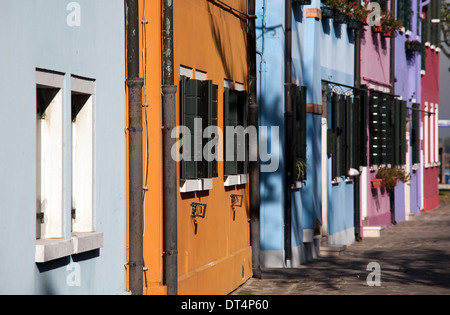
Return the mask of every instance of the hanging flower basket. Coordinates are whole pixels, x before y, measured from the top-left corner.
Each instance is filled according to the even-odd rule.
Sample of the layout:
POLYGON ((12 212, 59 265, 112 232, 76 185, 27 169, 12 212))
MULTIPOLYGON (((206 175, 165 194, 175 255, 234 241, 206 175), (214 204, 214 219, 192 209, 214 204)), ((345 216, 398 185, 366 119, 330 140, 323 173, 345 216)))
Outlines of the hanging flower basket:
POLYGON ((364 24, 364 22, 359 20, 351 19, 348 22, 348 29, 359 30, 363 28, 364 24))
POLYGON ((332 8, 325 6, 324 6, 321 8, 322 12, 322 18, 333 18, 335 13, 334 14, 334 10, 332 8))
POLYGON ((348 20, 348 16, 344 13, 337 11, 335 11, 334 19, 333 22, 339 24, 347 24, 348 20))
POLYGON ((311 5, 311 0, 293 0, 293 4, 304 5, 311 5))
POLYGON ((385 37, 395 37, 396 34, 394 29, 390 29, 384 32, 382 32, 382 36, 385 37))
POLYGON ((372 188, 376 189, 381 188, 383 184, 383 180, 382 179, 378 179, 376 178, 371 180, 372 188))
POLYGON ((379 25, 381 26, 373 26, 372 28, 373 32, 378 33, 383 33, 387 31, 385 26, 383 25, 379 25))

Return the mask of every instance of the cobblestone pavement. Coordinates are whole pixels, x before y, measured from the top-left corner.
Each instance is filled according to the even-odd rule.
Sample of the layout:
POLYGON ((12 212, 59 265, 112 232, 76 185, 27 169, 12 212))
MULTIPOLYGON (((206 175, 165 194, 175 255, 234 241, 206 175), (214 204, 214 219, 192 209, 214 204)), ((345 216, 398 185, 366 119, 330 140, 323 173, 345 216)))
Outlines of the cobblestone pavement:
POLYGON ((231 295, 363 295, 406 295, 413 294, 436 295, 450 295, 450 203, 442 203, 439 207, 434 210, 422 213, 409 221, 401 222, 382 231, 381 238, 366 238, 347 247, 345 251, 338 257, 319 257, 297 268, 283 269, 262 269, 262 279, 251 278, 231 295), (380 286, 369 286, 366 279, 377 280, 371 275, 372 269, 367 270, 367 265, 372 262, 377 262, 381 268, 380 279, 380 286))

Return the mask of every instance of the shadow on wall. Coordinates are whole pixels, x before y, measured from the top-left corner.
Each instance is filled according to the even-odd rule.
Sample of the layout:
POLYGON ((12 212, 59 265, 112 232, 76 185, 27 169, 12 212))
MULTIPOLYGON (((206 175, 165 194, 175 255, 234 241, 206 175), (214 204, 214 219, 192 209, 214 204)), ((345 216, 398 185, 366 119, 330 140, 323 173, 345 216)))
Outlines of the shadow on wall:
MULTIPOLYGON (((211 28, 211 33, 213 38, 214 44, 222 62, 222 65, 227 79, 233 80, 233 67, 232 38, 236 36, 235 32, 232 34, 227 30, 229 29, 223 19, 220 19, 212 10, 213 7, 217 7, 223 9, 228 14, 235 15, 236 19, 240 19, 242 33, 242 37, 245 42, 245 46, 247 46, 247 35, 245 31, 247 27, 245 22, 240 15, 218 3, 211 0, 208 0, 208 9, 211 28)), ((244 75, 245 79, 244 85, 248 86, 248 77, 244 75)), ((242 73, 246 73, 248 69, 242 69, 242 73)))

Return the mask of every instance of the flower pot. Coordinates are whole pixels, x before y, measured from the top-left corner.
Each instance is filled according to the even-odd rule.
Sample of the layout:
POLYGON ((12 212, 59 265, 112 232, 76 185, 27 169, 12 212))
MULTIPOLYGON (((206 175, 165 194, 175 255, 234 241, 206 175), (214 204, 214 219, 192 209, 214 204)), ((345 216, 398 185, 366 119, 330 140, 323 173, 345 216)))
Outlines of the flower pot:
POLYGON ((373 179, 371 180, 372 188, 377 189, 377 188, 381 188, 383 181, 382 179, 373 179))
POLYGON ((293 4, 304 5, 311 5, 311 0, 293 0, 292 2, 293 4))
POLYGON ((379 25, 381 26, 373 26, 372 30, 376 33, 382 33, 386 31, 386 29, 384 25, 379 25))
POLYGON ((334 17, 333 22, 339 24, 346 24, 348 21, 348 16, 344 13, 337 11, 335 11, 335 13, 334 17))
POLYGON ((395 35, 395 30, 393 29, 392 29, 382 32, 382 36, 385 37, 394 37, 395 35))
POLYGON ((363 22, 358 20, 352 19, 351 18, 348 22, 348 29, 350 29, 359 30, 363 28, 364 24, 363 22))
POLYGON ((324 7, 321 8, 322 12, 322 18, 333 18, 334 16, 334 10, 332 8, 324 6, 324 7))

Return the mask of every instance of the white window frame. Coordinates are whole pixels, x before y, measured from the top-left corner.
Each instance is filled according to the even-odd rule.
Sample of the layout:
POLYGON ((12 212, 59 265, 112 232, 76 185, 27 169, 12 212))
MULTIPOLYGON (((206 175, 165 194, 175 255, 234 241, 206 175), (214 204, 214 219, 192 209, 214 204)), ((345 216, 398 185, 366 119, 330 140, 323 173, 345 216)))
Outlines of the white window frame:
POLYGON ((85 233, 94 231, 94 104, 95 82, 91 80, 85 80, 71 76, 71 86, 72 98, 76 95, 80 95, 84 104, 72 123, 71 129, 72 133, 72 207, 75 213, 72 217, 72 232, 76 232, 85 233))
MULTIPOLYGON (((80 159, 72 147, 72 164, 75 163, 75 172, 81 172, 84 179, 88 177, 93 178, 94 171, 93 162, 94 139, 93 135, 94 125, 94 113, 93 104, 94 86, 92 82, 71 77, 72 92, 91 94, 79 114, 82 123, 75 125, 75 129, 85 128, 84 132, 75 131, 70 140, 70 144, 64 143, 64 135, 69 130, 73 130, 74 122, 70 128, 65 123, 65 75, 43 70, 36 70, 36 93, 38 88, 58 90, 56 94, 46 108, 44 117, 37 114, 36 135, 36 215, 44 208, 44 223, 38 226, 38 217, 36 222, 35 263, 43 263, 76 254, 101 248, 103 244, 103 233, 94 231, 93 182, 83 180, 83 185, 87 185, 80 196, 86 199, 89 206, 85 207, 86 211, 77 214, 83 218, 83 223, 74 226, 74 230, 69 237, 65 237, 64 229, 65 219, 70 217, 70 213, 65 213, 64 204, 64 179, 65 169, 74 165, 64 165, 64 150, 82 140, 87 140, 84 145, 83 153, 87 154, 87 158, 80 159), (89 163, 87 169, 81 170, 80 164, 89 163)), ((70 172, 73 187, 78 190, 80 178, 70 172)))

